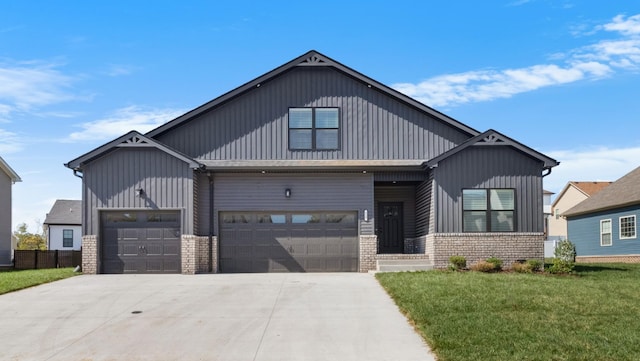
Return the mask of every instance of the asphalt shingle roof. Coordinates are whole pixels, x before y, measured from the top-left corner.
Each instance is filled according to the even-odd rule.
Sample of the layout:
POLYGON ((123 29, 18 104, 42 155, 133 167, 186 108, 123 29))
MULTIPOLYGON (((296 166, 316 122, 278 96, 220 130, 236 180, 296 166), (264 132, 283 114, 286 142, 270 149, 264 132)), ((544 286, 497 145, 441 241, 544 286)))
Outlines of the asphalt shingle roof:
POLYGON ((82 203, 80 200, 56 200, 51 210, 47 215, 43 224, 56 225, 82 225, 81 209, 82 203))
POLYGON ((574 216, 605 210, 619 208, 636 204, 640 204, 640 166, 621 178, 607 186, 587 199, 581 202, 574 207, 563 213, 564 216, 574 216))

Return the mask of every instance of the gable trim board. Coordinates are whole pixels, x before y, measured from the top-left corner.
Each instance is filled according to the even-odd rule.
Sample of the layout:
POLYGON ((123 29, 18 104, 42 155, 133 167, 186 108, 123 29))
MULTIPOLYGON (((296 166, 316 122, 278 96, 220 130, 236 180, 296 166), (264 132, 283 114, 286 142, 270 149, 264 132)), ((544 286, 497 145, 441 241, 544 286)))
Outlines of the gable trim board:
MULTIPOLYGON (((180 210, 181 273, 208 271, 265 271, 375 270, 377 259, 416 259, 428 261, 435 267, 447 267, 443 260, 457 250, 442 248, 440 240, 461 232, 461 189, 483 187, 509 187, 517 190, 517 229, 507 234, 482 233, 480 237, 464 234, 471 240, 501 239, 497 242, 479 241, 481 251, 469 256, 471 263, 494 254, 504 254, 506 264, 525 258, 539 258, 542 251, 542 176, 558 162, 494 130, 481 133, 316 51, 311 51, 143 135, 134 130, 65 164, 83 175, 83 232, 95 254, 87 253, 87 268, 97 273, 104 271, 101 261, 105 231, 101 219, 110 211, 180 210), (288 110, 293 107, 339 107, 338 150, 291 150, 288 144, 288 110), (405 237, 394 241, 401 253, 380 255, 378 238, 383 223, 377 204, 392 202, 403 212, 402 232, 385 232, 390 237, 405 237), (347 223, 355 219, 355 233, 345 232, 347 223), (256 229, 269 229, 268 237, 256 237, 256 229), (513 248, 519 242, 529 248, 513 248), (144 188, 144 197, 135 192, 144 188), (352 245, 342 249, 341 242, 352 245)), ((117 226, 124 238, 135 225, 123 222, 117 226)), ((149 259, 144 253, 136 256, 137 266, 125 269, 148 269, 140 265, 149 259)), ((144 250, 146 244, 133 242, 144 250)))

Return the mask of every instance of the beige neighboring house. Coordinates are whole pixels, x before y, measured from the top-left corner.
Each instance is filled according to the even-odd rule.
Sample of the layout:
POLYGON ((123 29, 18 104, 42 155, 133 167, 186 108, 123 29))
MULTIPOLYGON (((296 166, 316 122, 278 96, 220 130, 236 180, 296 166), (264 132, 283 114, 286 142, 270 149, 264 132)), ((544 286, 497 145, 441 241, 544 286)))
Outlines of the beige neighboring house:
POLYGON ((12 221, 11 217, 12 205, 12 184, 22 181, 15 171, 0 157, 0 266, 8 266, 12 264, 12 221))
POLYGON ((551 216, 549 219, 549 231, 547 240, 554 241, 566 239, 568 234, 567 227, 567 221, 562 215, 563 212, 567 211, 583 201, 596 194, 611 184, 613 182, 607 181, 569 181, 551 205, 551 216))

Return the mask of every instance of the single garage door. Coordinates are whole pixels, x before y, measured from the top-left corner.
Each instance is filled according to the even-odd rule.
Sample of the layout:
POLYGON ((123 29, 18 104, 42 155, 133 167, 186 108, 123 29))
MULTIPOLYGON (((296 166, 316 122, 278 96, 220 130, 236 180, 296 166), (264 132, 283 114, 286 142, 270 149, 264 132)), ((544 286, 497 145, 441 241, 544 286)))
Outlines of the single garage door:
POLYGON ((179 211, 111 211, 102 213, 102 273, 181 273, 180 251, 181 247, 180 218, 179 211))
POLYGON ((358 270, 358 241, 357 212, 308 212, 304 213, 280 212, 220 212, 220 264, 221 272, 229 273, 238 272, 353 272, 358 270))

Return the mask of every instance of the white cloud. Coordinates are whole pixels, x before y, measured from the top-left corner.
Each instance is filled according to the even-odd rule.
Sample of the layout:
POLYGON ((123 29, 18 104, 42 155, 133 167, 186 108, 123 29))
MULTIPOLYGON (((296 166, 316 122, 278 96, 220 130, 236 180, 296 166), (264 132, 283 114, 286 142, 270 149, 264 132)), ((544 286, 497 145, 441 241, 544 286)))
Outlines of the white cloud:
POLYGON ((610 31, 617 31, 625 35, 636 35, 640 34, 640 14, 636 14, 638 15, 631 16, 625 19, 624 15, 619 15, 614 18, 611 23, 603 25, 603 29, 610 31))
POLYGON ((640 159, 640 147, 622 148, 612 148, 599 147, 573 151, 575 150, 565 150, 545 151, 543 153, 561 162, 561 164, 553 169, 551 174, 544 178, 544 188, 557 194, 570 181, 614 181, 618 179, 639 166, 638 159, 640 159))
POLYGON ((0 128, 0 154, 5 154, 14 153, 18 152, 24 148, 18 137, 15 133, 4 130, 0 128))
POLYGON ((101 119, 81 124, 78 126, 83 129, 78 132, 71 133, 66 141, 90 141, 110 139, 115 138, 129 131, 134 130, 144 133, 151 130, 184 113, 182 109, 145 109, 135 106, 130 106, 116 110, 113 114, 101 119))
POLYGON ((489 101, 502 98, 508 98, 517 94, 532 91, 546 87, 602 78, 610 75, 621 69, 634 70, 640 67, 640 14, 626 18, 622 15, 618 15, 609 23, 596 28, 619 33, 623 38, 602 40, 594 44, 571 50, 562 60, 556 53, 551 60, 564 63, 554 64, 538 64, 523 68, 500 70, 483 70, 437 76, 417 83, 400 83, 392 85, 395 89, 434 107, 455 105, 473 102, 489 101))
POLYGON ((111 77, 124 76, 132 74, 135 70, 136 68, 132 66, 128 65, 118 64, 111 64, 106 72, 107 75, 111 77))
POLYGON ((0 118, 8 118, 12 112, 28 112, 39 107, 76 99, 74 95, 67 91, 74 79, 57 70, 55 64, 35 62, 26 62, 14 64, 0 63, 0 108, 0 118))

